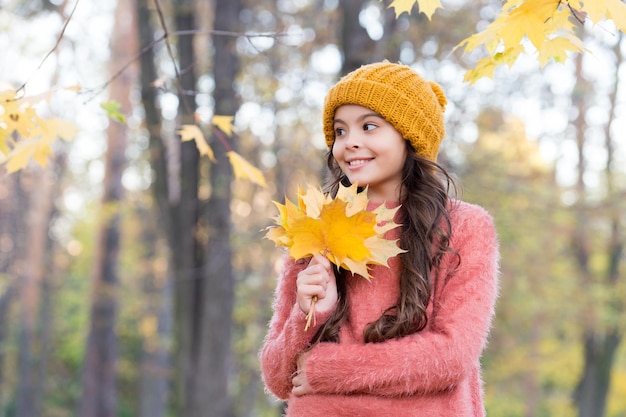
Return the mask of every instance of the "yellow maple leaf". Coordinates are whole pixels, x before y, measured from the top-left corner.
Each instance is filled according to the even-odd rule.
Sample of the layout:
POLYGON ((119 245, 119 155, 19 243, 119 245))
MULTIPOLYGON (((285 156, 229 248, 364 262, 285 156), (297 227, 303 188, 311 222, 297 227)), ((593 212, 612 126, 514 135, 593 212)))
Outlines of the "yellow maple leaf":
POLYGON ((233 168, 233 172, 236 178, 247 179, 266 188, 267 184, 265 178, 261 171, 257 168, 252 165, 237 153, 233 151, 228 151, 226 154, 228 157, 233 168))
POLYGON ((493 78, 495 68, 501 65, 508 65, 510 68, 524 50, 523 45, 518 45, 505 49, 505 50, 486 57, 478 61, 474 68, 469 70, 465 74, 464 81, 468 81, 471 85, 483 77, 493 78))
POLYGON ((0 154, 7 155, 10 151, 9 143, 7 142, 10 142, 10 138, 7 131, 0 126, 0 154))
MULTIPOLYGON (((337 195, 334 199, 311 185, 305 193, 298 189, 298 204, 291 203, 287 198, 284 205, 274 202, 280 213, 275 219, 276 225, 270 227, 265 236, 277 245, 287 247, 291 257, 299 259, 319 254, 324 255, 335 265, 370 280, 368 265, 376 264, 388 266, 389 259, 405 251, 398 247, 397 240, 386 239, 383 234, 399 225, 392 220, 399 207, 388 209, 383 205, 372 211, 367 210, 368 200, 366 191, 357 192, 357 184, 350 187, 340 186, 337 195)), ((317 298, 313 296, 304 330, 308 329, 315 316, 315 305, 317 298)))
POLYGON ((52 143, 58 139, 69 140, 73 139, 78 130, 77 126, 66 120, 58 118, 43 119, 37 113, 35 105, 42 101, 50 101, 52 91, 45 92, 36 96, 26 97, 20 97, 15 90, 0 91, 0 152, 5 156, 0 163, 6 164, 8 173, 15 172, 25 167, 31 159, 43 166, 47 164, 48 158, 52 153, 52 143))
POLYGON ((36 114, 35 110, 29 105, 27 101, 18 99, 16 92, 11 90, 0 93, 0 127, 2 127, 10 134, 17 131, 21 136, 29 136, 31 130, 34 126, 33 118, 36 114))
POLYGON ((488 49, 489 53, 492 53, 500 42, 500 38, 497 34, 497 30, 494 30, 495 24, 497 22, 493 22, 487 29, 481 32, 474 34, 463 40, 453 48, 453 52, 459 48, 463 48, 467 52, 472 51, 480 46, 484 46, 488 49))
POLYGON ((228 136, 232 136, 233 132, 237 132, 233 124, 234 116, 215 115, 212 119, 212 124, 216 126, 228 136))
POLYGON ((506 17, 506 24, 502 26, 499 32, 505 47, 512 47, 518 45, 522 40, 525 35, 538 50, 545 38, 544 27, 547 21, 551 18, 554 13, 555 8, 552 0, 528 0, 519 7, 511 11, 506 17), (546 1, 552 5, 552 13, 549 13, 545 7, 546 1))
POLYGON ((471 69, 467 71, 464 76, 464 82, 469 82, 471 86, 480 79, 484 77, 493 78, 494 71, 497 64, 492 56, 488 56, 478 61, 476 65, 471 69))
POLYGON ((429 20, 431 19, 437 8, 442 8, 440 0, 393 0, 388 7, 390 8, 394 8, 396 18, 398 18, 401 14, 405 12, 410 14, 412 9, 415 4, 419 4, 419 11, 425 14, 429 20))
POLYGON ((607 0, 607 17, 613 20, 617 28, 623 32, 626 32, 626 4, 619 0, 607 0))
POLYGON ((41 136, 41 140, 42 140, 50 144, 58 138, 68 141, 74 138, 78 131, 78 127, 74 124, 68 121, 59 118, 43 119, 38 116, 35 116, 36 124, 35 128, 31 132, 30 136, 33 137, 41 136))
POLYGON ((506 49, 503 52, 494 54, 494 60, 497 65, 503 65, 505 64, 511 67, 517 59, 522 52, 524 52, 524 49, 522 45, 516 45, 506 49))
POLYGON ((33 138, 25 140, 19 141, 14 148, 8 155, 5 161, 7 172, 10 174, 25 168, 31 159, 38 163, 42 166, 46 166, 48 156, 52 153, 49 142, 40 138, 33 138))
MULTIPOLYGON (((529 40, 538 53, 538 60, 542 67, 551 59, 557 62, 562 62, 567 56, 567 51, 582 52, 584 48, 580 39, 576 36, 574 23, 571 16, 574 12, 570 7, 580 6, 582 2, 567 1, 559 2, 555 0, 508 0, 503 6, 499 16, 481 32, 473 35, 461 41, 455 48, 463 47, 467 53, 483 45, 487 51, 488 56, 478 61, 474 67, 466 72, 464 79, 472 84, 482 77, 493 77, 495 67, 505 64, 511 66, 524 50, 524 39, 529 40)), ((596 3, 592 7, 594 16, 608 14, 608 3, 615 2, 615 7, 626 12, 626 5, 619 0, 598 0, 606 6, 600 6, 596 3)), ((580 9, 575 16, 589 12, 580 9)), ((626 23, 626 13, 623 21, 626 23)))
POLYGON ((274 242, 279 246, 288 247, 292 245, 292 236, 286 232, 290 229, 290 225, 300 216, 306 216, 306 209, 296 205, 287 199, 284 205, 274 202, 279 211, 279 215, 274 218, 275 222, 278 227, 271 227, 267 229, 266 237, 274 242))
POLYGON ((6 144, 2 147, 3 151, 7 156, 3 163, 6 163, 8 173, 12 173, 25 168, 31 159, 43 166, 47 165, 49 155, 53 154, 51 146, 53 142, 59 138, 66 140, 70 140, 74 138, 78 130, 77 126, 70 122, 59 118, 43 119, 35 114, 32 118, 33 126, 30 130, 28 137, 16 142, 10 151, 6 144))
POLYGON ((567 51, 580 52, 583 48, 582 41, 576 37, 557 37, 555 38, 546 40, 539 51, 539 61, 542 68, 547 64, 550 59, 552 59, 556 62, 562 63, 566 61, 567 57, 567 51))
POLYGON ((211 161, 216 162, 216 160, 213 151, 207 142, 200 128, 196 125, 183 125, 179 131, 178 129, 178 134, 180 135, 183 142, 194 140, 200 154, 208 156, 211 161))
POLYGON ((356 184, 349 187, 342 186, 334 199, 311 185, 305 193, 299 192, 298 206, 287 199, 285 205, 274 202, 279 210, 279 216, 275 218, 276 225, 269 228, 266 237, 278 245, 287 247, 290 254, 295 260, 323 253, 335 265, 367 279, 371 279, 367 265, 377 264, 386 265, 389 258, 403 252, 397 245, 397 241, 385 239, 383 234, 398 226, 392 219, 398 209, 379 208, 373 211, 367 211, 368 198, 365 192, 358 193, 356 184))

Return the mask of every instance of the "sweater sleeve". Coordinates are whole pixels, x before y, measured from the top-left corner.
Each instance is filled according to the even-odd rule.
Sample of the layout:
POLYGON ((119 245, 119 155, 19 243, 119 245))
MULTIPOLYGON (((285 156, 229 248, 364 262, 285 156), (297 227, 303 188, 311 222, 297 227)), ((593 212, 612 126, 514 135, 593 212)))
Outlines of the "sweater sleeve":
POLYGON ((435 313, 430 317, 428 326, 420 332, 404 337, 383 342, 352 345, 325 343, 316 344, 312 349, 306 365, 306 374, 310 384, 316 392, 340 394, 358 393, 393 396, 445 391, 452 388, 470 374, 472 368, 479 366, 479 360, 486 343, 493 316, 498 287, 499 254, 496 233, 492 220, 485 210, 477 206, 461 203, 454 211, 451 245, 460 255, 460 266, 438 288, 433 300, 435 313))
POLYGON ((286 257, 278 282, 274 296, 273 315, 269 325, 269 330, 264 341, 260 354, 261 369, 264 382, 268 390, 281 399, 287 399, 292 389, 292 377, 297 368, 297 355, 309 346, 309 341, 331 313, 323 314, 317 313, 315 321, 305 333, 306 316, 298 306, 296 300, 296 284, 297 274, 306 267, 308 260, 295 261, 291 258, 286 257))

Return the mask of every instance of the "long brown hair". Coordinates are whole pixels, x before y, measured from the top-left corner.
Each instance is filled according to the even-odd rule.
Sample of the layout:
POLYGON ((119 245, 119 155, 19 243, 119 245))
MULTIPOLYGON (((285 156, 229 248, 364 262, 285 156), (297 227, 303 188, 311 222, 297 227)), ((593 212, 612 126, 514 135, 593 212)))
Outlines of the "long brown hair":
MULTIPOLYGON (((401 264, 399 297, 396 304, 386 309, 378 320, 369 324, 364 331, 364 342, 378 342, 401 337, 421 331, 427 324, 428 318, 426 312, 433 287, 431 280, 431 270, 438 268, 442 257, 446 252, 455 252, 450 246, 451 223, 449 213, 449 193, 457 190, 453 180, 443 167, 434 162, 419 156, 407 140, 407 156, 403 169, 403 179, 400 194, 400 220, 401 225, 400 247, 408 251, 399 255, 401 264)), ((339 301, 337 308, 314 336, 311 342, 339 342, 339 327, 346 318, 348 309, 348 295, 343 271, 335 270, 338 285, 339 301)), ((335 197, 340 184, 349 185, 347 177, 343 174, 333 156, 330 150, 327 156, 327 163, 330 173, 324 191, 335 197)))

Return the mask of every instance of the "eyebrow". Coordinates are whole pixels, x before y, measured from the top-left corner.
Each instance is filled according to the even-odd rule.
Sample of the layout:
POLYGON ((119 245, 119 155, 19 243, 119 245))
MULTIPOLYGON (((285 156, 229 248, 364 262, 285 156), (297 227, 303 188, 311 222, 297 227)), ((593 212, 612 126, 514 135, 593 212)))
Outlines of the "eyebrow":
MULTIPOLYGON (((376 117, 384 120, 384 117, 379 114, 375 112, 370 112, 372 113, 366 113, 360 116, 356 119, 357 122, 367 118, 370 117, 376 117)), ((341 119, 335 118, 334 120, 333 118, 333 123, 342 123, 346 124, 346 122, 341 119)))

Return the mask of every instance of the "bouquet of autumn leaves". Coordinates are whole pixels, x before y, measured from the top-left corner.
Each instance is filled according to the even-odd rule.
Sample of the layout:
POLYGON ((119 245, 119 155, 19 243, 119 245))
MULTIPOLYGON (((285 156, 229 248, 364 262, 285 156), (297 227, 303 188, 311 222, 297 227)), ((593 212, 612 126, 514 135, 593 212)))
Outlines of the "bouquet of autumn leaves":
MULTIPOLYGON (((405 251, 397 247, 397 241, 383 238, 386 232, 399 226, 394 221, 394 216, 399 207, 389 209, 383 204, 371 211, 367 210, 368 200, 366 191, 357 192, 357 184, 348 187, 340 186, 335 198, 310 185, 305 193, 299 189, 297 205, 286 199, 285 205, 275 202, 280 214, 275 218, 275 225, 269 227, 265 236, 279 246, 287 247, 290 256, 297 260, 317 254, 325 255, 334 265, 370 280, 368 265, 387 265, 388 259, 405 251)), ((313 297, 307 319, 305 331, 309 328, 314 312, 316 298, 313 297)))

